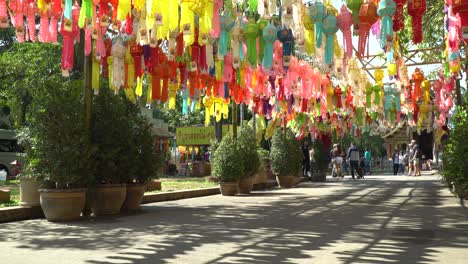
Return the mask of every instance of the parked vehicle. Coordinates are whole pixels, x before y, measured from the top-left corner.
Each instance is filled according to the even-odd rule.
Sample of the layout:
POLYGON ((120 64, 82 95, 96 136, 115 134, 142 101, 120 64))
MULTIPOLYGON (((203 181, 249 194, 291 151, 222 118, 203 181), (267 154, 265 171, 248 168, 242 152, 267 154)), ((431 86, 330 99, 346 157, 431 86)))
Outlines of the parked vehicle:
POLYGON ((11 179, 21 172, 21 167, 24 159, 23 148, 19 146, 17 141, 16 134, 14 130, 8 130, 0 129, 0 171, 5 170, 7 174, 7 178, 11 179))

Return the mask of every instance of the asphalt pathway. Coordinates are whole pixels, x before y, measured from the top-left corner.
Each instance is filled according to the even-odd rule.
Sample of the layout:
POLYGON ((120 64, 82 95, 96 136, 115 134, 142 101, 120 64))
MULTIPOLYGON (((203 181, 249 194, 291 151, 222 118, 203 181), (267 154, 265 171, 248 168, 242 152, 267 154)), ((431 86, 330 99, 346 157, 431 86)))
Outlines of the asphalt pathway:
POLYGON ((0 264, 33 263, 88 263, 92 264, 115 263, 179 263, 183 264, 212 263, 368 263, 376 264, 391 263, 437 263, 468 264, 468 210, 464 202, 454 197, 440 182, 439 175, 417 177, 395 176, 370 176, 363 180, 332 180, 322 183, 305 182, 292 189, 272 189, 256 192, 248 196, 224 197, 220 195, 143 205, 144 209, 141 213, 110 218, 92 219, 70 223, 50 223, 44 220, 35 220, 0 224, 0 264))

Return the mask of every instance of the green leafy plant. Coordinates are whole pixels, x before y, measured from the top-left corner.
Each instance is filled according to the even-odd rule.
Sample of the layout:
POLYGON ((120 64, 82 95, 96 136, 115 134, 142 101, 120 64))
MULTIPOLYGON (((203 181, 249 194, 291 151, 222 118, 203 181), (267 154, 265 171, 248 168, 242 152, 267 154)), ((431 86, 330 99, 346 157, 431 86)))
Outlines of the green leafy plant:
POLYGON ((454 126, 450 134, 449 140, 443 155, 443 167, 442 174, 450 188, 455 187, 462 190, 468 190, 468 164, 466 161, 468 158, 468 144, 466 144, 466 138, 468 138, 468 104, 466 99, 465 101, 465 105, 457 108, 456 114, 452 118, 454 126))
POLYGON ((317 141, 313 142, 314 154, 313 158, 315 162, 315 164, 314 168, 317 172, 321 172, 322 173, 327 171, 329 162, 329 156, 326 148, 322 141, 316 140, 317 141))
POLYGON ((302 161, 303 159, 299 141, 295 137, 291 130, 287 129, 284 133, 280 127, 275 132, 272 139, 272 145, 270 155, 271 167, 272 171, 275 175, 282 176, 297 176, 301 168, 302 161))
POLYGON ((136 174, 136 167, 132 158, 128 158, 130 152, 135 154, 137 150, 132 141, 132 118, 136 117, 128 112, 126 99, 122 96, 118 95, 114 95, 110 89, 105 88, 100 90, 100 94, 94 98, 93 102, 92 125, 92 134, 91 138, 92 144, 95 150, 93 157, 93 169, 97 183, 127 183, 131 177, 136 174))
POLYGON ((129 147, 129 151, 127 158, 131 160, 129 164, 130 168, 128 170, 133 173, 132 177, 128 181, 132 183, 145 183, 152 179, 157 178, 157 173, 160 167, 162 166, 163 156, 157 153, 154 144, 155 137, 152 126, 146 118, 142 115, 139 107, 131 102, 127 101, 127 114, 128 118, 131 123, 131 144, 129 147))
POLYGON ((30 147, 26 148, 29 171, 34 173, 43 177, 43 186, 47 188, 71 188, 87 186, 91 180, 88 167, 90 159, 88 139, 85 128, 82 95, 82 90, 79 83, 71 83, 68 90, 62 89, 65 84, 54 82, 49 82, 47 87, 51 92, 48 97, 41 97, 38 103, 44 107, 33 113, 30 122, 30 147))
POLYGON ((259 169, 264 170, 268 169, 267 168, 267 165, 270 159, 270 152, 262 148, 257 148, 257 151, 259 159, 259 169))
POLYGON ((244 168, 244 174, 240 177, 250 177, 254 175, 257 171, 260 164, 256 146, 256 138, 254 134, 252 129, 248 126, 243 126, 240 131, 237 141, 237 145, 242 157, 244 168))
POLYGON ((230 134, 226 134, 219 145, 216 149, 215 153, 212 160, 212 173, 215 178, 220 182, 236 182, 239 178, 244 172, 244 166, 243 162, 242 153, 238 149, 237 143, 235 142, 230 134))

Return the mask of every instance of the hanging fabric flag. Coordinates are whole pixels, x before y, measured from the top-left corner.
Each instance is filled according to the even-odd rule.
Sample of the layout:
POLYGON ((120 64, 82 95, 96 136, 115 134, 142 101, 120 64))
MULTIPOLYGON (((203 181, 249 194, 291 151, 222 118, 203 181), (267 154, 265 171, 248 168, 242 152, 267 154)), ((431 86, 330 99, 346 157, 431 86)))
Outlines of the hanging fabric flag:
POLYGON ((256 42, 258 35, 258 27, 256 23, 251 20, 246 26, 244 30, 244 38, 246 39, 247 51, 247 58, 249 62, 252 66, 256 66, 257 64, 257 40, 256 42))

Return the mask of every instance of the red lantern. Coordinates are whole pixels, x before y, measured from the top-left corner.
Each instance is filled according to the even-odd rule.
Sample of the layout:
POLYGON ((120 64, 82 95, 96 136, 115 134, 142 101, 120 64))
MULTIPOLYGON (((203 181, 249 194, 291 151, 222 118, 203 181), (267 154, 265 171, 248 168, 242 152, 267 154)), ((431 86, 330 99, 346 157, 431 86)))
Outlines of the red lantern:
POLYGON ((359 13, 359 19, 360 23, 359 30, 359 37, 358 54, 357 52, 358 57, 362 57, 364 53, 365 48, 368 36, 369 36, 370 27, 378 20, 377 7, 373 1, 369 1, 361 5, 359 13))
POLYGON ((408 5, 408 12, 412 17, 413 40, 413 44, 417 44, 421 42, 423 38, 422 31, 422 18, 423 16, 426 11, 426 1, 424 0, 409 0, 408 5))
POLYGON ((404 18, 405 20, 404 13, 404 6, 407 2, 409 0, 395 0, 396 6, 396 11, 393 17, 393 29, 394 31, 398 31, 404 29, 404 18))
POLYGON ((454 13, 458 13, 458 15, 460 18, 462 33, 462 38, 466 41, 468 42, 468 1, 464 0, 451 0, 447 1, 449 5, 452 5, 452 10, 454 13))

